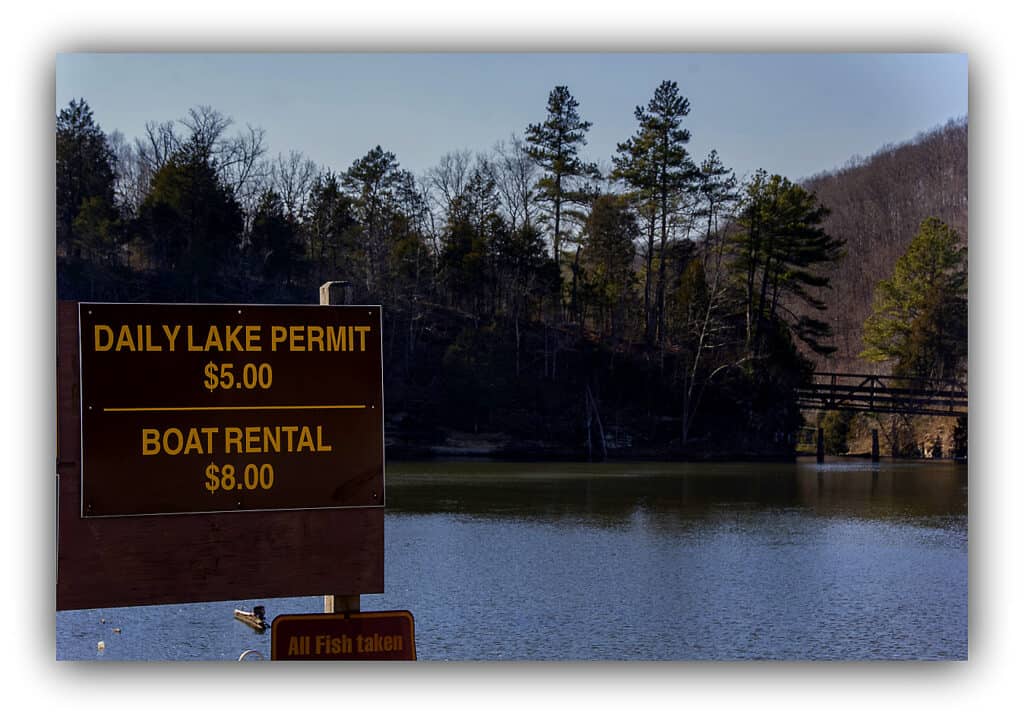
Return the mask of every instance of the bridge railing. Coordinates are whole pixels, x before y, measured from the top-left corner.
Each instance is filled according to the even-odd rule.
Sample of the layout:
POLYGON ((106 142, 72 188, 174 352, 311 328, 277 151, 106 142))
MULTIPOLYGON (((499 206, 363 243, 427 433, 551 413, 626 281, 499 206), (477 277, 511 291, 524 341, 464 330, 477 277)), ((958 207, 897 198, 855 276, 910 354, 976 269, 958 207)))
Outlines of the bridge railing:
POLYGON ((967 389, 963 382, 953 379, 935 379, 885 375, 872 375, 848 373, 813 373, 811 382, 798 389, 798 403, 803 409, 844 410, 891 413, 948 416, 962 415, 967 413, 967 389))

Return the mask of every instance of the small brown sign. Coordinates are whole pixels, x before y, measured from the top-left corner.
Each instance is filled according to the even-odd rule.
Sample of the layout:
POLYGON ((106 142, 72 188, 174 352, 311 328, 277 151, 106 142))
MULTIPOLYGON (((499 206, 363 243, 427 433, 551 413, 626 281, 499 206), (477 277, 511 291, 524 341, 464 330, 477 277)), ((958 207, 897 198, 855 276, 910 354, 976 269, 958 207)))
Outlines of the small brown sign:
POLYGON ((405 611, 385 611, 381 612, 361 612, 346 614, 314 614, 284 615, 274 618, 271 629, 271 660, 416 660, 414 624, 412 613, 405 611))
POLYGON ((381 314, 379 306, 277 306, 120 304, 80 303, 79 312, 83 517, 330 508, 381 507, 385 504, 381 356, 381 314))

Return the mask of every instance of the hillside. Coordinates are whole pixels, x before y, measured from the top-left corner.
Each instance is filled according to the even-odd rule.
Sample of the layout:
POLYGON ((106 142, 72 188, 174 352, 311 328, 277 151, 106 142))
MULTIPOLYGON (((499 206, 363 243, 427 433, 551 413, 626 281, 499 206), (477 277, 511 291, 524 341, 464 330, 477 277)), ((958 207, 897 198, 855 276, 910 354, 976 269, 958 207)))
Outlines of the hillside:
POLYGON ((832 276, 831 288, 824 297, 828 304, 828 319, 836 333, 834 343, 840 349, 830 358, 817 358, 818 371, 859 372, 877 372, 882 368, 857 357, 863 348, 861 337, 864 320, 870 315, 875 284, 891 275, 895 261, 905 252, 923 219, 934 216, 956 229, 966 244, 968 225, 968 126, 966 118, 960 118, 918 136, 910 142, 883 147, 868 159, 855 159, 841 169, 814 176, 801 182, 832 212, 826 221, 827 232, 845 240, 847 253, 832 276))

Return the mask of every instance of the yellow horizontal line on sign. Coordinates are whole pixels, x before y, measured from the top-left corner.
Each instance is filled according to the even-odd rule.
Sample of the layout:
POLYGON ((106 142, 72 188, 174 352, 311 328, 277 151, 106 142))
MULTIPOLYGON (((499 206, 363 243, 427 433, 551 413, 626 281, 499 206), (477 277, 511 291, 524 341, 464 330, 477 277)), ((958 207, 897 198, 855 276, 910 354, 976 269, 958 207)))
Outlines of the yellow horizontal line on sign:
POLYGON ((146 407, 124 408, 104 408, 104 412, 165 412, 188 411, 226 411, 233 410, 237 411, 256 410, 306 410, 347 409, 366 409, 366 404, 360 405, 322 405, 276 406, 217 406, 195 407, 146 407))

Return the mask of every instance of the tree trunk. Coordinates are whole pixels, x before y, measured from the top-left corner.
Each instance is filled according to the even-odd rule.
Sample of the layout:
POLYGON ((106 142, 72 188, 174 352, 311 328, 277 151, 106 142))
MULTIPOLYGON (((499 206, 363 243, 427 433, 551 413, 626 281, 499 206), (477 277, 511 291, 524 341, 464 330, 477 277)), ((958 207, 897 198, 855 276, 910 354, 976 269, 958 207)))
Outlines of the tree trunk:
POLYGON ((582 315, 578 303, 578 295, 577 291, 578 285, 579 257, 581 246, 578 242, 572 266, 571 307, 571 311, 573 320, 580 324, 582 330, 582 315))
POLYGON ((653 213, 650 219, 647 244, 646 261, 646 272, 644 282, 644 336, 647 343, 651 344, 653 340, 652 333, 650 291, 654 246, 655 229, 653 213))
MULTIPOLYGON (((607 451, 604 432, 599 410, 595 399, 590 389, 589 383, 586 387, 586 391, 590 407, 598 426, 599 442, 602 460, 607 460, 607 451)), ((589 444, 589 419, 588 421, 588 446, 589 444)))

